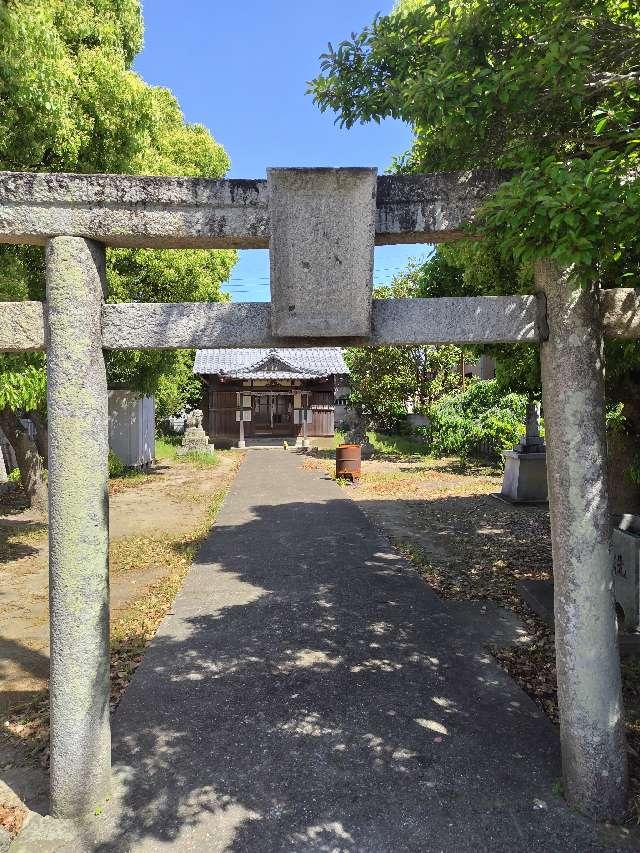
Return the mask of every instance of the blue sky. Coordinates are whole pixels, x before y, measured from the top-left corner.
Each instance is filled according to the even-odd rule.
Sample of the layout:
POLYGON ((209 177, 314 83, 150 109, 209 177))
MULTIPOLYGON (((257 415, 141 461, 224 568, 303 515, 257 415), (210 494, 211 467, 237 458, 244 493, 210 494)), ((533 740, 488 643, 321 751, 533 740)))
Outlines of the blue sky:
MULTIPOLYGON (((380 172, 387 170, 394 156, 410 147, 410 128, 392 120, 343 130, 334 123, 334 114, 320 113, 306 93, 307 82, 319 72, 319 56, 331 41, 334 45, 371 21, 377 12, 387 12, 393 3, 367 0, 301 0, 239 0, 235 3, 220 3, 209 0, 148 0, 144 3, 145 47, 135 63, 136 70, 151 84, 167 86, 176 94, 188 121, 204 123, 227 149, 232 162, 230 177, 264 178, 268 166, 377 166, 380 172)), ((269 266, 267 250, 242 251, 228 287, 236 301, 268 301, 269 266)), ((385 283, 412 258, 425 257, 427 246, 391 246, 376 248, 375 284, 385 283)))

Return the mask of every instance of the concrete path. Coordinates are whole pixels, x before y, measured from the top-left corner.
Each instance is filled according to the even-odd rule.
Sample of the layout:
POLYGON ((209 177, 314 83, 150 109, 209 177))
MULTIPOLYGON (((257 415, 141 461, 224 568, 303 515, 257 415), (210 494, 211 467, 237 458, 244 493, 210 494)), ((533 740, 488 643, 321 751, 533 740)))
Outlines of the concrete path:
POLYGON ((99 841, 85 844, 97 851, 358 851, 588 851, 622 849, 600 829, 570 812, 556 793, 560 776, 558 738, 552 726, 483 649, 487 640, 517 637, 513 619, 491 608, 441 602, 394 552, 344 492, 320 473, 301 470, 302 456, 277 450, 251 450, 247 457, 208 539, 121 704, 114 721, 114 757, 120 793, 98 822, 99 841))

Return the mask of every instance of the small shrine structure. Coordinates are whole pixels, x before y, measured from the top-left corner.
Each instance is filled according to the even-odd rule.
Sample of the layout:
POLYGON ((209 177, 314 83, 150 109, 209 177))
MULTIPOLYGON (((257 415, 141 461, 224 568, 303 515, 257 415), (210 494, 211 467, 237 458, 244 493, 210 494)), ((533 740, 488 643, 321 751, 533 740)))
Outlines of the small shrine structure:
POLYGON ((204 384, 203 395, 204 424, 210 440, 218 446, 243 445, 248 440, 275 439, 301 444, 308 437, 330 437, 334 435, 334 418, 336 377, 349 373, 341 349, 334 347, 313 347, 309 348, 207 349, 197 351, 193 372, 201 376, 204 384))

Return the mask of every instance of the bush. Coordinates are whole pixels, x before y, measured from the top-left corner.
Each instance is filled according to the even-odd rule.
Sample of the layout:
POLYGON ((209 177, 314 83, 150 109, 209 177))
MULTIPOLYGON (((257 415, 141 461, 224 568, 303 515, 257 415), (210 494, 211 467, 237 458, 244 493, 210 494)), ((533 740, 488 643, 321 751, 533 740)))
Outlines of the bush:
POLYGON ((109 449, 108 460, 108 474, 109 478, 123 477, 128 469, 116 453, 109 449))
POLYGON ((428 432, 430 451, 435 456, 453 454, 463 456, 474 455, 481 445, 485 452, 497 456, 504 450, 513 447, 524 433, 527 399, 526 395, 511 393, 505 395, 494 380, 473 382, 465 390, 444 396, 429 408, 429 417, 431 422, 428 432))

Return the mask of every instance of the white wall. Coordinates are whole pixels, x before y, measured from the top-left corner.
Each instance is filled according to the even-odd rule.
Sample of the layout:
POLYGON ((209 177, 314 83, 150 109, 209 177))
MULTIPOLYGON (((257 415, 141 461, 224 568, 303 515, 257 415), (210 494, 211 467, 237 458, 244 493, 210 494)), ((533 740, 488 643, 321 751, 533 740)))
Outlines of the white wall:
POLYGON ((127 467, 138 467, 148 464, 155 459, 155 406, 153 397, 143 397, 133 391, 109 390, 108 395, 109 423, 109 446, 127 467))

